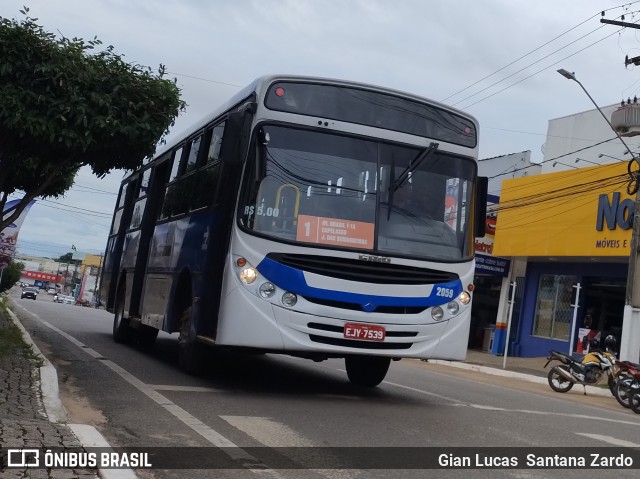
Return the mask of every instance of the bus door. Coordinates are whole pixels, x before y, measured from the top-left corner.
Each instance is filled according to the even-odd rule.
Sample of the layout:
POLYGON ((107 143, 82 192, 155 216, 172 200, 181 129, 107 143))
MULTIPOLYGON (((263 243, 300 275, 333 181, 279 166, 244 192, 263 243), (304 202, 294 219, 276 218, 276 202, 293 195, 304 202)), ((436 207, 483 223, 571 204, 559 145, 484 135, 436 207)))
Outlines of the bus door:
POLYGON ((133 208, 134 192, 136 184, 138 180, 138 175, 133 175, 122 183, 117 206, 113 220, 104 260, 101 283, 101 301, 106 304, 106 309, 111 312, 113 311, 123 249, 126 232, 126 225, 130 224, 131 217, 133 208))
POLYGON ((130 316, 140 317, 142 310, 144 280, 146 276, 147 259, 149 255, 149 250, 153 237, 155 221, 158 216, 158 210, 162 203, 163 194, 168 178, 171 161, 162 161, 144 173, 149 176, 143 175, 139 196, 136 202, 136 206, 141 213, 139 239, 132 279, 130 301, 128 310, 130 316))

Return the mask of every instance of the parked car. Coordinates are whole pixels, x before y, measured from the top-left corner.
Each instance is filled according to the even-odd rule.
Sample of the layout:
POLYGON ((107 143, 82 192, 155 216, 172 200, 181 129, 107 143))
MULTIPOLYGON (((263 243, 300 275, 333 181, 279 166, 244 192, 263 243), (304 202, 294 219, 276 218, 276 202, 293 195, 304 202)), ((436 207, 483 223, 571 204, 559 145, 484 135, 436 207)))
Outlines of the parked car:
POLYGON ((55 295, 56 293, 56 292, 55 288, 49 288, 47 291, 47 293, 51 295, 55 295))
POLYGON ((21 295, 21 299, 25 298, 29 298, 35 300, 36 300, 38 292, 38 289, 34 287, 27 287, 22 291, 21 295))

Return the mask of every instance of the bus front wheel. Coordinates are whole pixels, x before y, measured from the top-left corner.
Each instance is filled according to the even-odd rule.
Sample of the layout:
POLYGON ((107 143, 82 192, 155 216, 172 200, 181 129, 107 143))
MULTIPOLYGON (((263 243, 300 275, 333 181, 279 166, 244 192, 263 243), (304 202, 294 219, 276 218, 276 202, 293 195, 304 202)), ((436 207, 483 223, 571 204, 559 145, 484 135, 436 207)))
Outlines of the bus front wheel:
POLYGON ((113 338, 116 343, 126 343, 130 341, 132 334, 131 328, 129 324, 129 319, 124 317, 124 288, 120 286, 118 293, 114 310, 113 338))
POLYGON ((189 374, 197 374, 202 368, 203 355, 202 352, 202 345, 197 343, 192 327, 192 308, 190 305, 182 314, 180 318, 180 334, 178 339, 179 349, 179 355, 178 360, 180 368, 185 372, 189 374))
POLYGON ((352 384, 367 387, 374 387, 378 385, 382 382, 386 375, 390 364, 391 358, 371 356, 347 356, 345 359, 345 364, 348 377, 352 384))

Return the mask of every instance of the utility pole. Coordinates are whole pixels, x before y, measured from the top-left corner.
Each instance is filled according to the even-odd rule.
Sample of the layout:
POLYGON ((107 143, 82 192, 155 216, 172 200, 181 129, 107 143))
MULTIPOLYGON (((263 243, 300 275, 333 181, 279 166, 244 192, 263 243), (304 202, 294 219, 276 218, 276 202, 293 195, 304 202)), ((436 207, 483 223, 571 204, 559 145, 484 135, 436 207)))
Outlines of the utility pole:
POLYGON ((98 284, 101 273, 102 264, 103 258, 103 254, 100 254, 100 259, 98 269, 96 276, 95 284, 94 288, 95 306, 98 307, 99 303, 99 297, 98 284))

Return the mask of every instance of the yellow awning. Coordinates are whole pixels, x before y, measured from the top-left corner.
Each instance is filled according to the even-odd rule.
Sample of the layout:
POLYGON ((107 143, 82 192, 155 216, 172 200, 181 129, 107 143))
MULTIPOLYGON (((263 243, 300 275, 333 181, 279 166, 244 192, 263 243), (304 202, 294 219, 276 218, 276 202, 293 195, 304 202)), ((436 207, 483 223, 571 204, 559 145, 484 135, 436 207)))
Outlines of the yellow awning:
POLYGON ((628 256, 630 251, 631 229, 634 201, 627 193, 628 176, 627 163, 618 163, 506 180, 502 184, 493 252, 495 256, 628 256))

